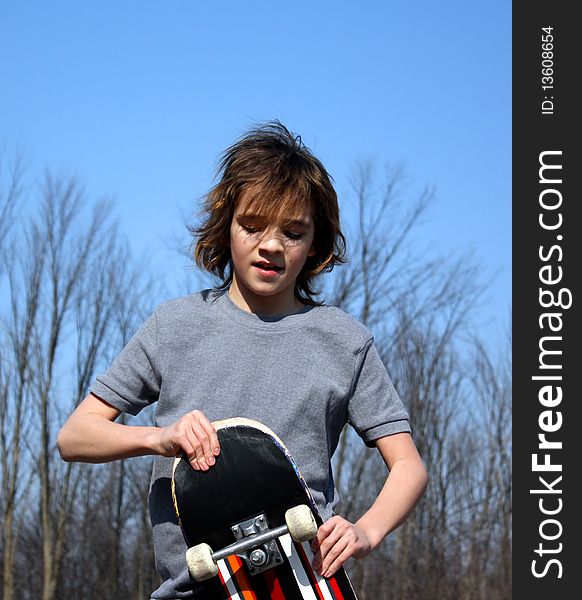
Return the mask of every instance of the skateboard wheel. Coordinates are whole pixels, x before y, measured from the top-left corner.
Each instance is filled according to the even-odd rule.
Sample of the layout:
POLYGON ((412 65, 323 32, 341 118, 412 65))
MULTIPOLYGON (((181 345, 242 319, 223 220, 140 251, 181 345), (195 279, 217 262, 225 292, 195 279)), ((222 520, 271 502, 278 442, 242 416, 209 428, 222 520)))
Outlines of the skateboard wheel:
POLYGON ((200 582, 216 576, 218 572, 218 568, 212 557, 212 549, 208 544, 202 543, 188 549, 186 553, 186 560, 189 573, 193 579, 200 582))
POLYGON ((298 505, 288 510, 285 514, 285 520, 291 537, 297 542, 303 542, 311 539, 315 537, 318 528, 311 509, 306 505, 298 505))

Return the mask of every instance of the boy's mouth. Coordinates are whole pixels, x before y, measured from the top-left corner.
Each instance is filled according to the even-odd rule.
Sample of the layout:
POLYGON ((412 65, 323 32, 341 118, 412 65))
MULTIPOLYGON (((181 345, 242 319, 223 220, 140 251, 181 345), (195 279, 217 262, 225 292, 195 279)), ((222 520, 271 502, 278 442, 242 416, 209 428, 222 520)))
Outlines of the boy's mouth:
POLYGON ((283 267, 274 264, 266 261, 260 261, 253 263, 253 267, 254 266, 264 272, 278 273, 283 271, 283 267))

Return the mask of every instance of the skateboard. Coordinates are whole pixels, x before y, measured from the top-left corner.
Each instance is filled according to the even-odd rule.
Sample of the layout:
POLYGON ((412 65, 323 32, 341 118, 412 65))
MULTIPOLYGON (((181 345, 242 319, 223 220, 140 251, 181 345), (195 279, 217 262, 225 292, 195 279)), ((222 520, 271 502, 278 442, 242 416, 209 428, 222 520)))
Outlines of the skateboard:
POLYGON ((322 520, 306 484, 285 446, 273 432, 257 421, 236 418, 213 423, 218 435, 221 451, 215 465, 208 471, 195 471, 184 457, 176 458, 173 465, 172 496, 175 510, 188 548, 185 559, 193 588, 200 593, 200 597, 221 600, 358 600, 343 568, 331 578, 321 578, 311 567, 313 555, 309 541, 314 537, 322 520))

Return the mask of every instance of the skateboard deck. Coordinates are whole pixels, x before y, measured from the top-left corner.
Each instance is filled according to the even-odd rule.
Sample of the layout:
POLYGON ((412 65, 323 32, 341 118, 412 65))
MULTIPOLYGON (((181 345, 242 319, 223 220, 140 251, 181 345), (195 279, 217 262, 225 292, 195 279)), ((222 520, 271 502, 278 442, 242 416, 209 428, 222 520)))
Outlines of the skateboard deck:
POLYGON ((172 492, 174 507, 189 549, 186 557, 193 589, 200 590, 201 597, 220 600, 337 600, 357 598, 343 568, 330 579, 319 577, 312 568, 313 553, 308 538, 313 537, 322 520, 307 486, 285 446, 271 430, 256 421, 237 418, 213 423, 218 435, 221 451, 215 465, 208 471, 195 471, 184 457, 176 458, 173 469, 172 492), (306 531, 305 511, 314 528, 310 533, 306 531), (200 581, 200 559, 206 566, 202 569, 209 569, 200 581), (297 518, 304 521, 297 526, 297 518))

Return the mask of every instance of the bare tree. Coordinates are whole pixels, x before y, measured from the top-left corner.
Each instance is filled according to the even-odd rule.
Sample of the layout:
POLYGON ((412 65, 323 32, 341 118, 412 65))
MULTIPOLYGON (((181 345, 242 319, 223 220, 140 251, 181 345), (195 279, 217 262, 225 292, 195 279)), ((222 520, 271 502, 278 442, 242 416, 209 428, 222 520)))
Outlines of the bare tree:
POLYGON ((467 585, 473 595, 480 597, 511 597, 511 557, 512 479, 511 446, 512 433, 511 420, 511 362, 510 337, 495 359, 480 340, 475 340, 474 367, 469 375, 476 402, 472 412, 474 428, 479 433, 480 447, 473 463, 474 471, 471 488, 464 490, 464 496, 472 510, 472 520, 464 533, 468 541, 466 557, 467 585))
MULTIPOLYGON (((132 333, 145 301, 139 295, 144 289, 143 278, 133 266, 110 218, 110 207, 104 202, 95 204, 91 211, 81 186, 72 178, 53 178, 48 174, 38 190, 39 203, 22 232, 7 249, 5 262, 9 291, 8 311, 2 315, 2 362, 0 366, 0 441, 2 454, 3 578, 3 598, 13 598, 16 578, 25 556, 42 566, 42 580, 30 587, 38 597, 48 600, 61 596, 63 558, 72 549, 71 536, 76 537, 75 526, 88 530, 82 521, 96 516, 104 523, 98 531, 108 531, 107 551, 103 552, 111 572, 109 581, 100 574, 95 578, 109 587, 102 597, 116 591, 121 578, 118 564, 123 534, 123 490, 126 478, 123 464, 112 470, 107 488, 97 489, 91 483, 91 467, 61 463, 55 449, 55 433, 65 417, 85 395, 99 365, 104 365, 104 357, 118 351, 132 333), (109 498, 96 506, 93 496, 85 505, 87 512, 79 511, 77 500, 83 491, 103 497, 104 489, 109 498)), ((85 540, 89 548, 96 538, 92 530, 85 540)))
POLYGON ((22 157, 18 152, 12 161, 5 158, 5 149, 0 146, 0 278, 4 272, 4 263, 6 259, 6 242, 9 238, 9 232, 14 225, 15 215, 17 209, 20 201, 23 189, 24 170, 22 157))
MULTIPOLYGON (((363 598, 470 598, 507 593, 507 561, 486 570, 491 576, 481 585, 485 560, 492 548, 506 547, 510 524, 510 484, 507 446, 507 376, 498 377, 479 341, 475 360, 467 365, 471 320, 485 285, 472 257, 437 256, 418 247, 415 234, 432 200, 433 190, 425 189, 413 196, 400 168, 386 168, 386 179, 378 189, 371 163, 359 164, 352 179, 353 227, 347 238, 351 242, 350 261, 334 279, 330 297, 365 323, 376 333, 376 345, 410 414, 414 438, 429 472, 429 487, 425 496, 406 523, 391 535, 368 560, 350 564, 351 575, 363 598), (494 540, 487 532, 501 530, 494 540), (503 514, 503 526, 493 524, 503 514), (503 463, 502 476, 496 466, 503 463), (467 559, 472 552, 477 562, 467 559)), ((386 470, 377 453, 364 448, 349 429, 344 430, 334 462, 336 482, 342 498, 341 511, 354 520, 370 505, 385 479, 386 470)))
MULTIPOLYGON (((13 587, 13 572, 20 516, 17 515, 17 506, 21 504, 27 488, 25 481, 31 478, 21 474, 22 456, 30 422, 27 418, 30 409, 29 398, 33 353, 32 338, 39 311, 39 288, 44 262, 44 254, 41 241, 34 230, 25 235, 29 248, 27 253, 14 252, 14 245, 3 248, 0 257, 1 263, 5 269, 8 281, 9 297, 5 299, 7 315, 2 321, 2 339, 0 359, 0 444, 2 474, 2 501, 0 505, 4 525, 2 529, 2 580, 3 598, 10 599, 13 587), (18 286, 17 280, 23 284, 18 286)), ((19 180, 22 175, 19 171, 13 171, 13 176, 2 207, 4 235, 0 237, 3 243, 8 237, 8 228, 12 223, 13 212, 21 184, 19 180)))

